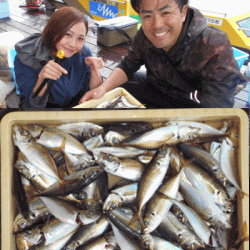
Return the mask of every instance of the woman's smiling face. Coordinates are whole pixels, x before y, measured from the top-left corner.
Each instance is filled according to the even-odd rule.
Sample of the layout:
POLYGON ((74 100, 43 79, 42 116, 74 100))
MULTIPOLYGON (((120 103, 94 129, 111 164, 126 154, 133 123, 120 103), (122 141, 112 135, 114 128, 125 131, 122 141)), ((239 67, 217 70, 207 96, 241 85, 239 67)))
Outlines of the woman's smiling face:
POLYGON ((146 36, 156 48, 160 48, 166 50, 164 51, 169 51, 171 47, 175 45, 181 33, 186 16, 188 7, 184 6, 183 10, 181 12, 175 0, 142 0, 140 8, 140 14, 142 25, 143 30, 146 36))
POLYGON ((63 38, 56 44, 56 47, 57 51, 62 50, 64 51, 64 57, 69 58, 71 57, 82 49, 84 45, 85 41, 86 31, 86 27, 84 23, 85 22, 78 22, 70 28, 63 38))

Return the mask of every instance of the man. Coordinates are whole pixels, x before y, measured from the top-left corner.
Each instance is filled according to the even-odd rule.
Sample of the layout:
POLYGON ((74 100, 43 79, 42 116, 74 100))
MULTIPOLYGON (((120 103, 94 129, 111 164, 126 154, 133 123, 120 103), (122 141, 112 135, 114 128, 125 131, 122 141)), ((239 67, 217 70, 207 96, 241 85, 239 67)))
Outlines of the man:
POLYGON ((143 104, 150 108, 229 108, 234 106, 234 94, 240 85, 245 85, 247 81, 240 72, 237 62, 234 57, 232 47, 226 34, 222 31, 213 27, 208 26, 204 17, 197 9, 188 6, 188 0, 131 0, 132 7, 140 14, 142 26, 136 35, 131 48, 128 54, 102 85, 85 94, 79 103, 81 103, 94 98, 97 99, 103 96, 107 92, 121 85, 143 104), (147 74, 135 74, 142 65, 146 66, 147 74))

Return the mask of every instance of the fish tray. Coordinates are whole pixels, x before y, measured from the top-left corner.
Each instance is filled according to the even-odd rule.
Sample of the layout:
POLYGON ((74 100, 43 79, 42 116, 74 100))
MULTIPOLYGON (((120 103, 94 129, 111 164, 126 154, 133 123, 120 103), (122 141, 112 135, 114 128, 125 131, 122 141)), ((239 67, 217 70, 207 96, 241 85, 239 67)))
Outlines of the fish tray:
MULTIPOLYGON (((1 249, 8 250, 16 250, 15 237, 13 234, 13 221, 17 212, 15 206, 12 190, 12 183, 15 147, 13 143, 12 134, 12 126, 16 124, 24 125, 27 124, 56 125, 73 122, 79 122, 88 121, 98 124, 106 122, 130 121, 163 122, 180 120, 191 121, 196 121, 205 123, 219 129, 223 121, 227 120, 234 122, 233 129, 235 129, 239 139, 238 150, 238 178, 242 188, 245 193, 249 195, 249 118, 246 112, 240 109, 184 109, 168 110, 164 109, 150 110, 145 109, 127 110, 104 110, 100 111, 92 110, 73 110, 69 111, 17 111, 9 113, 3 117, 1 124, 1 147, 2 151, 1 168, 1 249)), ((249 196, 238 195, 237 203, 237 227, 240 237, 244 235, 244 230, 243 223, 247 224, 248 235, 249 233, 249 196)), ((249 242, 245 242, 240 249, 245 250, 249 249, 249 242)))
POLYGON ((119 87, 106 93, 102 98, 98 99, 93 99, 91 100, 76 106, 73 108, 96 108, 98 105, 107 101, 110 101, 114 99, 119 96, 125 96, 129 103, 130 103, 133 105, 139 106, 137 107, 140 108, 144 108, 146 107, 142 104, 123 88, 119 87))

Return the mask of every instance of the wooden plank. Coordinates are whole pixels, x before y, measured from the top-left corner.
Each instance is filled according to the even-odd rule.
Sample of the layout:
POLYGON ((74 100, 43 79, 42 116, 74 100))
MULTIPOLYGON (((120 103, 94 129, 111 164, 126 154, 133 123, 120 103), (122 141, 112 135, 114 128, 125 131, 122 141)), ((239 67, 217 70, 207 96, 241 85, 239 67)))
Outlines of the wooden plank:
POLYGON ((43 31, 44 27, 46 26, 47 22, 43 21, 39 23, 31 21, 27 19, 22 19, 24 18, 15 15, 11 15, 11 19, 16 22, 21 23, 27 27, 27 29, 31 29, 29 28, 32 27, 34 32, 34 30, 38 30, 35 32, 39 32, 43 31))
POLYGON ((236 99, 242 100, 248 102, 248 99, 249 95, 247 91, 243 91, 243 89, 240 93, 235 96, 236 99))
POLYGON ((1 27, 4 27, 4 24, 7 28, 7 31, 18 30, 29 34, 36 33, 37 31, 37 30, 29 26, 29 27, 23 24, 24 23, 17 22, 14 20, 10 19, 10 20, 4 22, 0 21, 1 25, 2 23, 1 27))

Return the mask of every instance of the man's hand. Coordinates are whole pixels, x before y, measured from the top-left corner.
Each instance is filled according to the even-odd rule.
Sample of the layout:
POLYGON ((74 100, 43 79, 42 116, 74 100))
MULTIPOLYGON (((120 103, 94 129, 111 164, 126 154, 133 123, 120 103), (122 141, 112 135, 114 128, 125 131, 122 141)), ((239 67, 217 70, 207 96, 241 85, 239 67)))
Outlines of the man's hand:
POLYGON ((104 88, 103 88, 101 84, 100 87, 98 87, 89 91, 86 93, 85 94, 81 99, 79 102, 79 104, 83 103, 92 99, 100 99, 106 92, 104 88))

